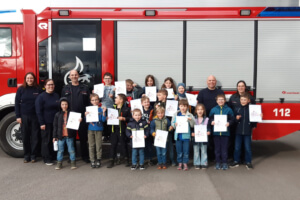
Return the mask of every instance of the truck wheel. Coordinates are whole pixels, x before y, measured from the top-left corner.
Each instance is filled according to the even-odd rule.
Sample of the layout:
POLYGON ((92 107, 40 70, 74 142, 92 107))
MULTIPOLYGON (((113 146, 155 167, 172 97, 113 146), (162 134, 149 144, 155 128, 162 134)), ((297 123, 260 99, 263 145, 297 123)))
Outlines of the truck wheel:
POLYGON ((22 135, 21 134, 20 125, 16 120, 15 113, 11 112, 2 119, 0 123, 0 145, 4 152, 5 152, 9 155, 15 157, 23 157, 24 154, 23 151, 22 135))

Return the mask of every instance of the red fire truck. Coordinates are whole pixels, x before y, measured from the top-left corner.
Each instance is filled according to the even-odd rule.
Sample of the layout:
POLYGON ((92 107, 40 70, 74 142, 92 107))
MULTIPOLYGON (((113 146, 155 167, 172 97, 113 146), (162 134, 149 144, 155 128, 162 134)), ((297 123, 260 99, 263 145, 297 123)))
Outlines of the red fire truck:
POLYGON ((0 30, 0 144, 3 150, 10 155, 17 157, 22 156, 22 145, 19 124, 15 121, 14 102, 17 87, 21 85, 27 72, 34 72, 37 76, 40 84, 47 78, 54 78, 56 85, 56 92, 60 93, 61 88, 69 82, 68 76, 69 70, 76 69, 80 72, 80 80, 91 87, 95 84, 102 82, 102 75, 106 72, 112 73, 115 80, 124 80, 130 78, 139 84, 143 86, 145 76, 152 73, 157 79, 158 85, 161 85, 164 78, 170 76, 178 83, 184 82, 190 92, 195 93, 206 87, 206 78, 211 74, 215 75, 218 81, 217 85, 223 89, 228 97, 235 92, 237 80, 245 80, 256 100, 261 105, 264 116, 262 121, 254 132, 253 139, 258 140, 273 140, 296 131, 300 129, 300 109, 299 105, 300 95, 300 81, 299 77, 300 67, 300 8, 257 7, 193 8, 97 8, 50 7, 37 14, 32 10, 22 10, 23 19, 22 23, 0 23, 0 30))

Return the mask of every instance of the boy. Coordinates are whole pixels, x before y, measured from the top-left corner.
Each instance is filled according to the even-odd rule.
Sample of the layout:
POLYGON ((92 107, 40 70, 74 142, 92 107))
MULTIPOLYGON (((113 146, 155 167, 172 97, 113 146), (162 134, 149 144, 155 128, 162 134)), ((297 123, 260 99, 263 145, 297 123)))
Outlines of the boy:
MULTIPOLYGON (((132 113, 133 117, 129 123, 127 125, 126 133, 127 137, 131 138, 132 140, 133 136, 133 132, 139 130, 144 130, 144 138, 147 138, 149 135, 149 126, 147 122, 147 121, 142 119, 142 113, 140 109, 134 109, 132 113)), ((144 170, 145 169, 144 164, 144 148, 132 148, 132 165, 131 170, 136 170, 138 165, 137 164, 137 157, 139 153, 140 170, 144 170)))
POLYGON ((252 159, 251 142, 251 138, 252 132, 256 127, 257 123, 255 122, 250 122, 249 113, 249 104, 251 100, 250 95, 246 93, 240 96, 241 107, 237 108, 236 113, 237 126, 236 128, 234 157, 234 161, 230 166, 231 168, 238 167, 240 162, 241 151, 241 147, 242 143, 244 143, 245 153, 245 157, 246 165, 247 169, 253 169, 253 167, 251 163, 252 159))
POLYGON ((175 113, 172 119, 171 125, 175 128, 175 133, 174 138, 176 142, 177 159, 178 165, 178 170, 180 170, 183 168, 186 172, 188 170, 189 152, 189 144, 191 136, 191 130, 194 126, 195 121, 194 117, 190 112, 189 114, 188 109, 189 105, 187 100, 185 99, 181 99, 183 100, 179 100, 179 108, 180 110, 175 113), (182 133, 177 131, 178 122, 177 121, 177 117, 180 116, 185 116, 187 119, 188 125, 188 129, 187 133, 182 133))
POLYGON ((134 83, 131 79, 126 79, 126 83, 127 97, 128 107, 130 107, 130 101, 136 99, 137 99, 141 96, 143 92, 142 88, 139 87, 135 84, 134 83))
MULTIPOLYGON (((103 124, 106 120, 105 111, 106 113, 106 107, 102 108, 98 106, 99 104, 99 96, 96 94, 92 94, 90 95, 91 103, 92 105, 98 107, 98 110, 99 121, 95 122, 89 123, 88 130, 88 135, 89 153, 91 164, 91 168, 98 168, 101 166, 102 148, 102 140, 103 124), (96 151, 96 157, 95 154, 95 149, 96 151), (95 156, 96 158, 98 160, 95 160, 95 156)), ((85 116, 89 114, 89 112, 85 112, 85 116)))
MULTIPOLYGON (((115 99, 115 103, 114 108, 118 110, 119 115, 118 120, 119 118, 119 125, 112 125, 112 132, 110 137, 111 145, 110 158, 110 162, 107 168, 112 168, 114 165, 114 160, 116 157, 118 143, 120 143, 121 149, 121 153, 126 160, 126 166, 130 166, 129 162, 129 158, 126 140, 125 129, 126 131, 126 123, 130 121, 131 115, 130 108, 129 108, 125 105, 127 99, 125 95, 123 94, 118 94, 115 99)), ((120 160, 118 160, 116 164, 120 164, 120 160)))
POLYGON ((216 96, 216 101, 218 105, 212 108, 209 115, 210 121, 212 126, 215 126, 214 115, 227 115, 227 124, 226 122, 227 131, 225 132, 217 132, 213 131, 213 136, 215 148, 215 154, 216 162, 215 169, 219 170, 220 169, 227 170, 228 168, 227 160, 228 156, 228 144, 230 133, 230 132, 228 127, 234 123, 234 118, 232 109, 225 104, 226 100, 225 96, 224 94, 220 94, 216 96))
POLYGON ((157 93, 157 97, 158 101, 154 104, 154 108, 153 115, 155 119, 156 115, 156 110, 158 107, 159 106, 160 106, 165 108, 166 106, 166 102, 168 94, 167 90, 159 90, 157 93))
MULTIPOLYGON (((148 125, 150 125, 151 120, 152 122, 153 114, 153 109, 151 105, 150 104, 150 100, 147 96, 143 96, 141 99, 142 107, 143 105, 143 110, 142 119, 146 121, 147 121, 148 125)), ((148 159, 148 165, 151 166, 153 165, 153 160, 152 162, 153 156, 153 137, 147 137, 145 141, 145 156, 147 161, 148 159)))
POLYGON ((70 155, 71 164, 71 168, 72 170, 77 168, 76 165, 75 158, 76 160, 75 154, 74 143, 74 139, 76 136, 76 130, 67 129, 66 127, 68 118, 70 112, 68 107, 69 103, 67 99, 67 98, 64 97, 60 99, 60 103, 61 111, 57 112, 55 115, 53 125, 53 142, 54 142, 58 140, 58 142, 57 163, 56 170, 60 170, 62 168, 62 164, 64 149, 65 143, 66 143, 68 147, 68 151, 70 155))
MULTIPOLYGON (((157 136, 156 135, 156 131, 159 130, 167 131, 170 129, 171 125, 170 120, 165 117, 165 108, 164 108, 160 106, 157 109, 157 118, 152 121, 151 120, 150 128, 150 132, 153 137, 157 136)), ((167 169, 166 164, 166 154, 167 150, 166 148, 156 147, 157 156, 158 162, 158 168, 156 169, 167 169)))

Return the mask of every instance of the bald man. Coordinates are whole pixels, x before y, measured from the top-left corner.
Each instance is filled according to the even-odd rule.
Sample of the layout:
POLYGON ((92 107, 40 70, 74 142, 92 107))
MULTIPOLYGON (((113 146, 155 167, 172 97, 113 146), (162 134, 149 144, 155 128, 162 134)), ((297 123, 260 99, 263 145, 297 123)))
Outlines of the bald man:
POLYGON ((80 141, 81 153, 82 160, 83 160, 88 163, 89 161, 89 157, 87 141, 87 124, 84 119, 84 117, 85 107, 90 105, 89 99, 90 93, 88 88, 86 85, 79 83, 79 75, 78 71, 74 70, 71 70, 70 73, 69 77, 71 81, 71 84, 67 85, 64 86, 62 90, 62 97, 66 97, 68 100, 70 104, 69 106, 70 110, 76 112, 81 113, 83 119, 80 125, 78 132, 79 137, 80 141))

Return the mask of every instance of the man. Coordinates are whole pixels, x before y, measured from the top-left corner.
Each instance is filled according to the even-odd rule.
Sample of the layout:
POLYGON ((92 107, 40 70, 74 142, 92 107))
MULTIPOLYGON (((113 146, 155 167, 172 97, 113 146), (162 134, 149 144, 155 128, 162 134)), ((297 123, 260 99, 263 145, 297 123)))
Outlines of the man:
POLYGON ((76 112, 81 113, 83 119, 80 125, 78 132, 79 137, 80 141, 81 152, 81 156, 84 161, 88 163, 89 162, 89 158, 87 142, 87 124, 84 118, 85 108, 85 107, 89 105, 89 98, 90 94, 89 90, 87 86, 83 84, 80 84, 78 80, 79 79, 79 75, 78 71, 74 70, 71 70, 70 73, 69 77, 71 81, 71 84, 67 85, 64 86, 62 90, 62 97, 66 97, 70 103, 70 110, 76 112))
MULTIPOLYGON (((206 111, 207 116, 209 116, 210 110, 217 105, 216 99, 217 95, 221 94, 225 94, 224 93, 221 89, 217 89, 216 86, 217 81, 215 77, 216 76, 210 75, 207 79, 207 88, 203 89, 204 90, 199 91, 197 98, 197 102, 200 103, 204 104, 206 111)), ((207 150, 209 160, 214 160, 214 145, 212 135, 213 135, 212 133, 209 137, 208 146, 208 152, 207 150)))

